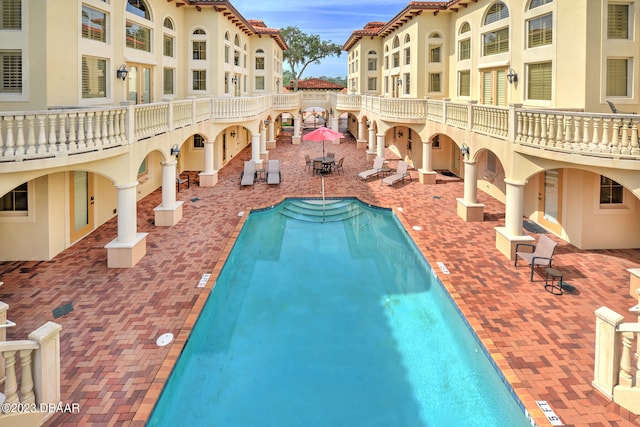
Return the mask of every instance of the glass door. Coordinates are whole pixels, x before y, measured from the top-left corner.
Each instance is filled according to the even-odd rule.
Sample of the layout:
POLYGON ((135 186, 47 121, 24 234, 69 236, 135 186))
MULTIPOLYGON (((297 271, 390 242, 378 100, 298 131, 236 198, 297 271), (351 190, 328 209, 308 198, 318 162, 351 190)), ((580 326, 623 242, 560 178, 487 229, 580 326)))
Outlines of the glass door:
POLYGON ((75 242, 94 229, 94 205, 93 182, 93 175, 87 172, 75 171, 70 173, 70 241, 75 242))
POLYGON ((140 64, 128 64, 128 74, 127 78, 128 82, 128 94, 127 99, 137 104, 152 102, 151 96, 152 86, 152 71, 150 67, 140 64))
POLYGON ((482 98, 482 104, 501 106, 507 106, 507 97, 506 93, 507 85, 507 71, 505 67, 500 69, 489 69, 481 71, 481 80, 482 86, 481 90, 482 98))
POLYGON ((560 234, 562 226, 561 225, 562 174, 562 170, 558 169, 545 171, 540 184, 539 197, 539 209, 538 221, 541 225, 555 233, 560 234))

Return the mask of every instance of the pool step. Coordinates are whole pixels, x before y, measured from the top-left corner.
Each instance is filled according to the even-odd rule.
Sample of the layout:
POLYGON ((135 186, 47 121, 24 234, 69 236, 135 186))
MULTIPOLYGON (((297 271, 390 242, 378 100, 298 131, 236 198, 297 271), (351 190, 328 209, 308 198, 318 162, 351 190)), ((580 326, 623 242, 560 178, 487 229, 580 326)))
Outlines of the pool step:
POLYGON ((283 215, 294 219, 311 222, 327 222, 340 221, 352 218, 364 212, 357 203, 347 200, 329 199, 324 201, 315 199, 291 201, 284 204, 280 212, 283 215))

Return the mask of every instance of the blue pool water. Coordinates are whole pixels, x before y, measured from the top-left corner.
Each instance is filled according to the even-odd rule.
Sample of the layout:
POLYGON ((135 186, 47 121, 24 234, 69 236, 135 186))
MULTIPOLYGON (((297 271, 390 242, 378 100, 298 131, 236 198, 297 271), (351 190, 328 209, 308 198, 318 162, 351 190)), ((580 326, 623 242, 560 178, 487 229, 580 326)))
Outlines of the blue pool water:
POLYGON ((323 211, 316 201, 290 199, 271 209, 250 214, 150 419, 150 426, 437 426, 530 426, 531 424, 431 270, 391 211, 369 207, 353 199, 327 202, 323 211))

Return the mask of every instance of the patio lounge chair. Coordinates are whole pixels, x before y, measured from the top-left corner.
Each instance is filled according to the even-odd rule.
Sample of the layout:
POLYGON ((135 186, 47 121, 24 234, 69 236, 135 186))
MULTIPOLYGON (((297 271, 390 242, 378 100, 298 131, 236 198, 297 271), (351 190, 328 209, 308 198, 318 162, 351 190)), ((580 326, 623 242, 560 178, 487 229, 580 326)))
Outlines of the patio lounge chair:
POLYGON ((408 170, 408 163, 404 161, 399 161, 396 173, 386 177, 381 180, 381 185, 383 184, 387 185, 392 186, 397 182, 401 181, 404 183, 405 176, 411 180, 411 176, 408 170))
POLYGON ((527 264, 531 266, 531 275, 530 280, 533 281, 534 268, 537 266, 551 267, 553 254, 557 245, 557 243, 550 238, 543 234, 541 234, 537 245, 522 243, 516 244, 515 253, 516 251, 514 266, 517 266, 518 257, 522 258, 527 264), (533 252, 523 252, 518 250, 520 246, 530 247, 533 252))
POLYGON ((608 100, 606 101, 610 108, 613 114, 637 114, 634 112, 627 112, 618 110, 616 106, 610 101, 608 100))
POLYGON ((279 160, 269 160, 266 174, 267 174, 266 178, 267 184, 280 185, 281 177, 280 164, 279 160))
POLYGON ((378 175, 381 171, 383 167, 384 161, 385 160, 381 157, 376 157, 374 161, 372 169, 367 170, 360 172, 356 177, 366 181, 370 177, 378 175))
POLYGON ((241 176, 241 181, 240 186, 253 186, 256 180, 256 167, 255 163, 252 159, 251 161, 244 161, 244 169, 241 176))

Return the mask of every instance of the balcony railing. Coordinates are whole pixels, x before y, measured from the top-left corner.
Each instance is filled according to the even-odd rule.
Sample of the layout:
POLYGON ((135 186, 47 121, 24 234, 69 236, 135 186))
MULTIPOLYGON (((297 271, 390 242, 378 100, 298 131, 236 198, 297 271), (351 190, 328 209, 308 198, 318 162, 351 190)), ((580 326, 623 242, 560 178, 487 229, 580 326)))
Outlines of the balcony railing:
POLYGON ((391 124, 433 122, 502 140, 525 147, 533 147, 542 150, 612 158, 640 159, 638 132, 640 116, 526 109, 516 105, 497 107, 469 102, 463 103, 446 100, 391 98, 347 94, 298 92, 289 94, 266 95, 254 97, 201 98, 140 105, 126 105, 114 107, 0 113, 0 162, 4 162, 66 156, 117 147, 207 120, 228 123, 263 118, 272 111, 297 110, 305 103, 321 102, 325 105, 329 103, 338 111, 357 112, 368 117, 386 121, 391 124))

